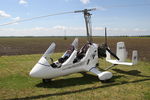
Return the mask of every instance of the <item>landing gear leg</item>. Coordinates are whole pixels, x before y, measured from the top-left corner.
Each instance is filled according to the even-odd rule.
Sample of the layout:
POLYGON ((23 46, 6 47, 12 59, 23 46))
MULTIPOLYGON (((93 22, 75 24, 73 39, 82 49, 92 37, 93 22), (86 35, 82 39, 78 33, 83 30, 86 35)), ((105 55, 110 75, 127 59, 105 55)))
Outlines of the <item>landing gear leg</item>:
POLYGON ((44 83, 48 83, 51 82, 51 79, 42 79, 43 84, 44 83))

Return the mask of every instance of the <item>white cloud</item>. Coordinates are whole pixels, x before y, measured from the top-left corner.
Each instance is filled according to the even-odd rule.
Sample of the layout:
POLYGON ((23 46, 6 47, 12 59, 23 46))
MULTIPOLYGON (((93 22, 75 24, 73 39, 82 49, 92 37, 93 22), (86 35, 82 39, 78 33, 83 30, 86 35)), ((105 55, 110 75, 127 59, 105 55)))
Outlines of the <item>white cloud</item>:
POLYGON ((28 3, 27 0, 20 0, 19 3, 19 4, 23 4, 23 5, 28 3))
MULTIPOLYGON (((57 26, 51 27, 38 27, 22 29, 10 28, 6 28, 2 29, 1 27, 0 32, 0 36, 65 36, 63 35, 70 36, 86 36, 86 31, 85 27, 72 27, 68 26, 70 27, 58 25, 57 26)), ((119 28, 108 28, 107 30, 108 36, 119 36, 126 35, 131 36, 140 35, 138 36, 143 35, 149 35, 150 31, 150 30, 143 29, 137 28, 133 29, 119 28)), ((93 36, 104 36, 104 27, 93 27, 93 36)))
POLYGON ((68 28, 65 26, 57 25, 59 26, 55 26, 52 28, 57 29, 64 30, 68 28))
POLYGON ((93 30, 101 31, 105 29, 102 27, 94 27, 93 30))
POLYGON ((90 3, 90 0, 80 0, 83 4, 87 4, 90 3))
POLYGON ((17 21, 21 20, 22 19, 18 16, 19 17, 12 18, 13 22, 15 22, 17 23, 13 23, 15 24, 19 24, 16 22, 17 21))
POLYGON ((0 17, 4 17, 8 18, 12 16, 11 15, 6 13, 5 11, 0 10, 0 17))
POLYGON ((144 29, 136 28, 134 29, 133 30, 133 31, 138 32, 143 32, 148 30, 144 29))
POLYGON ((18 21, 22 19, 18 16, 19 17, 11 18, 15 21, 18 21))

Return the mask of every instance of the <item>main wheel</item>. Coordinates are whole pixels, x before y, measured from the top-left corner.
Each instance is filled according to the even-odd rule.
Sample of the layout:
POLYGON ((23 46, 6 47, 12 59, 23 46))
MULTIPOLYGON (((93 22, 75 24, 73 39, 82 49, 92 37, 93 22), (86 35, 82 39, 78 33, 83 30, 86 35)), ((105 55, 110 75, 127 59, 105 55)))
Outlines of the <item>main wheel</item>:
POLYGON ((42 79, 43 84, 44 83, 48 83, 51 82, 51 79, 42 79))
POLYGON ((113 76, 111 72, 105 71, 103 73, 102 71, 99 75, 98 73, 98 78, 102 81, 108 80, 112 78, 112 76, 113 76))

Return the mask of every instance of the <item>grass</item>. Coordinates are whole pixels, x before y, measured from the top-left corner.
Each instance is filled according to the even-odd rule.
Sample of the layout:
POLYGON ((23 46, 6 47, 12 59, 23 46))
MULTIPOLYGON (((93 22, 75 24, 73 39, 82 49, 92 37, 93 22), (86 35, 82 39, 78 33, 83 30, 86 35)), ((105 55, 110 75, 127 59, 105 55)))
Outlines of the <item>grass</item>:
MULTIPOLYGON (((109 81, 104 83, 100 82, 97 77, 90 73, 84 74, 79 73, 68 75, 69 76, 60 77, 53 79, 51 83, 45 84, 42 83, 41 79, 31 78, 28 74, 31 69, 41 56, 40 54, 34 54, 36 55, 32 55, 10 56, 1 56, 0 59, 0 100, 2 99, 17 100, 17 99, 22 100, 28 99, 30 100, 34 99, 43 100, 43 99, 50 100, 84 100, 101 100, 99 99, 106 100, 128 100, 126 99, 133 100, 150 100, 150 73, 150 63, 141 61, 135 66, 130 67, 126 66, 119 66, 115 67, 111 70, 110 71, 114 74, 113 78, 109 81)), ((100 68, 104 69, 105 67, 111 65, 102 60, 100 60, 100 68)), ((62 53, 56 53, 53 55, 54 61, 62 55, 62 53)))

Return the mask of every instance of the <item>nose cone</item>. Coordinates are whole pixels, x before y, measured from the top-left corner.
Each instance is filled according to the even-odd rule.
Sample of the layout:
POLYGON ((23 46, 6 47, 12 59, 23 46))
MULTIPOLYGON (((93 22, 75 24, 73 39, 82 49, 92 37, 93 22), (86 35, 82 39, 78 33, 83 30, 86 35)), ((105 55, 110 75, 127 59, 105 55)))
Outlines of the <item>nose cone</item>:
POLYGON ((45 66, 38 64, 36 64, 30 72, 29 75, 32 77, 40 78, 44 78, 45 75, 47 71, 47 68, 45 66))
POLYGON ((49 66, 49 64, 47 60, 46 61, 45 57, 41 57, 41 58, 38 62, 33 68, 30 72, 29 75, 32 77, 40 78, 44 78, 48 76, 47 74, 49 74, 49 67, 46 67, 49 66), (48 65, 46 66, 44 66, 44 65, 48 65))

